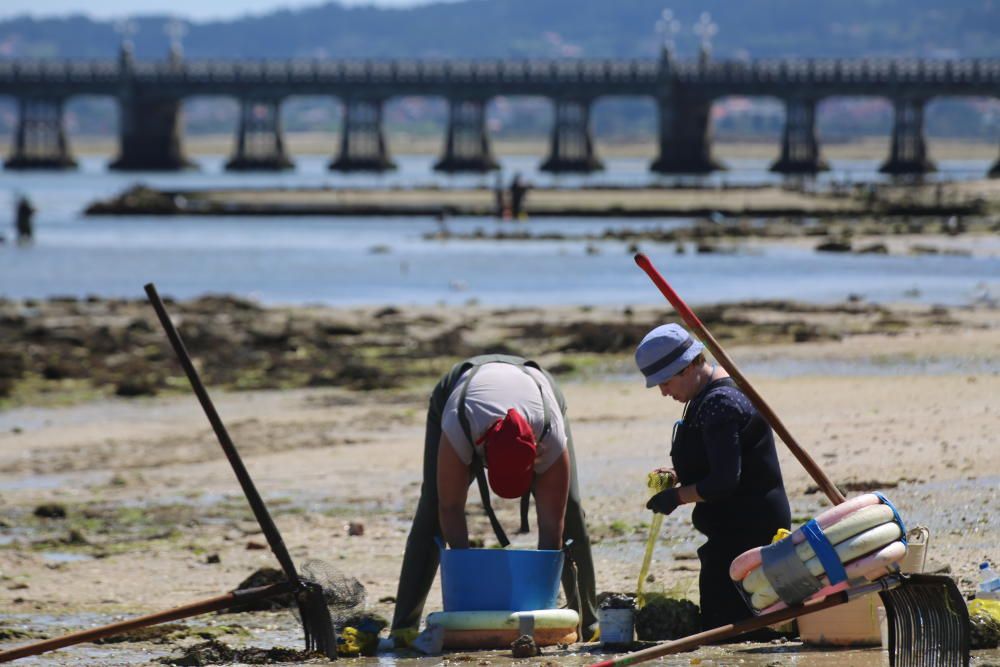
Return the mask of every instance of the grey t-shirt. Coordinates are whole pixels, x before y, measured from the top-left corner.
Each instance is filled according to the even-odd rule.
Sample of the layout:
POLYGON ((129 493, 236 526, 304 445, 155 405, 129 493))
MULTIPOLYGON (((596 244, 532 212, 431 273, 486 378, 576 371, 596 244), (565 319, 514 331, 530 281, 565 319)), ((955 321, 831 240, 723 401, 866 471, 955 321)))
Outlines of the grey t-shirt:
MULTIPOLYGON (((564 420, 549 382, 543 373, 532 367, 520 367, 507 363, 493 362, 481 366, 469 385, 465 406, 473 441, 478 440, 487 428, 499 419, 503 419, 509 409, 513 408, 526 418, 537 440, 544 428, 544 413, 539 384, 544 394, 550 417, 550 429, 544 440, 538 443, 538 451, 534 466, 535 473, 543 473, 559 458, 566 446, 564 420)), ((471 445, 465 434, 458 415, 458 407, 463 387, 470 369, 457 382, 445 405, 442 416, 442 429, 461 460, 470 465, 474 455, 483 458, 482 445, 471 445)))

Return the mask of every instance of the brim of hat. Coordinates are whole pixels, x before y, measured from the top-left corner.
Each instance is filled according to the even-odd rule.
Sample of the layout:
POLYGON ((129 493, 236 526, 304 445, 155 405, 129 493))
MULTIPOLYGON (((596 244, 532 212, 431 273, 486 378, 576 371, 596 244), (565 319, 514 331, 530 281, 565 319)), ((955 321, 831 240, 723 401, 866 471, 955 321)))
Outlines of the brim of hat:
POLYGON ((696 356, 704 350, 704 345, 695 339, 687 350, 671 364, 652 375, 646 377, 646 387, 651 388, 655 387, 667 381, 682 370, 694 360, 696 356))
POLYGON ((500 497, 508 499, 520 498, 531 489, 532 482, 534 478, 533 470, 515 480, 508 477, 502 480, 498 480, 493 476, 488 475, 488 480, 490 488, 500 497))

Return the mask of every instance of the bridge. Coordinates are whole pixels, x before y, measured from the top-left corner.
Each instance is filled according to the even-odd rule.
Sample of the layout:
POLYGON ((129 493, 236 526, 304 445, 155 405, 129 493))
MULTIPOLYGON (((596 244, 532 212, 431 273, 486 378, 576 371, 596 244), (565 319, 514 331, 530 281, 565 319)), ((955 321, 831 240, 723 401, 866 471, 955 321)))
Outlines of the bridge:
MULTIPOLYGON (((816 106, 822 99, 838 96, 888 98, 895 107, 890 152, 880 169, 887 174, 921 174, 934 170, 924 132, 924 108, 930 99, 951 96, 1000 97, 1000 60, 824 59, 713 61, 704 54, 695 61, 678 61, 665 50, 659 59, 632 60, 466 61, 186 61, 175 53, 165 62, 138 62, 126 45, 117 60, 82 62, 0 61, 0 94, 17 99, 18 118, 12 150, 4 164, 9 169, 75 167, 62 117, 67 99, 82 95, 115 97, 119 106, 119 153, 109 167, 121 170, 178 170, 192 165, 184 153, 180 120, 183 100, 197 95, 230 96, 241 104, 234 151, 226 167, 233 170, 289 168, 293 164, 286 151, 281 122, 281 103, 292 95, 337 97, 344 105, 339 154, 330 161, 330 169, 344 171, 382 171, 394 168, 382 125, 385 101, 398 96, 444 97, 450 110, 443 149, 434 169, 446 172, 484 172, 497 168, 486 123, 486 105, 494 97, 539 96, 553 101, 554 113, 549 153, 540 168, 552 172, 589 173, 603 168, 594 146, 590 117, 593 104, 599 98, 627 96, 654 99, 658 112, 658 153, 649 169, 662 174, 704 174, 722 167, 712 158, 710 111, 714 101, 727 96, 770 97, 783 101, 786 109, 780 152, 771 169, 782 174, 813 174, 827 168, 816 133, 816 106)), ((1000 158, 989 173, 1000 177, 1000 158)))

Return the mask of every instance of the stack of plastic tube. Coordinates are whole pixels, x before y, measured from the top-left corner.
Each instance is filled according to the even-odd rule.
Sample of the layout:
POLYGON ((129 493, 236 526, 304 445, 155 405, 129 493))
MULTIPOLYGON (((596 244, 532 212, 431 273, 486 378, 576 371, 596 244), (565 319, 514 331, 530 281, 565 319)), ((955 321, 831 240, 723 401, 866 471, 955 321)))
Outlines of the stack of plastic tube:
POLYGON ((872 493, 853 498, 824 512, 784 538, 770 545, 749 550, 736 558, 729 569, 731 577, 755 613, 767 613, 807 601, 820 599, 860 582, 874 580, 897 569, 906 552, 905 527, 893 505, 882 494, 872 493))

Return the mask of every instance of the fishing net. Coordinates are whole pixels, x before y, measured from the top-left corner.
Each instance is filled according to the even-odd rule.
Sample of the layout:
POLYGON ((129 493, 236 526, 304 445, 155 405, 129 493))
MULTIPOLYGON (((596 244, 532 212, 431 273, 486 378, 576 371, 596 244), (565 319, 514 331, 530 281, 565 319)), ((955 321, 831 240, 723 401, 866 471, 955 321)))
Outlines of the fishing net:
POLYGON ((299 568, 299 579, 309 588, 315 587, 322 591, 322 596, 333 620, 337 625, 341 625, 344 619, 363 608, 367 597, 364 585, 357 579, 345 573, 326 561, 312 559, 303 562, 299 568))

